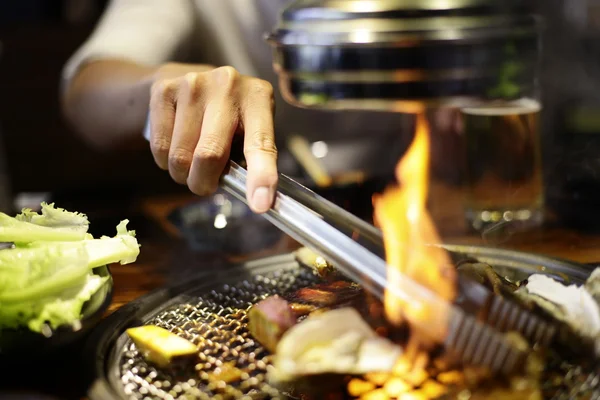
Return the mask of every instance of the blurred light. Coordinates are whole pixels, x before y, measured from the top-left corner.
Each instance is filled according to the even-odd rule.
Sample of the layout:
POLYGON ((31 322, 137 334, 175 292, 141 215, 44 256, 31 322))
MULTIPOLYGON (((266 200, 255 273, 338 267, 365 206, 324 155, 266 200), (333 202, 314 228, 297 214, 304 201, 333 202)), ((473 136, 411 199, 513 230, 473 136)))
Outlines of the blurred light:
POLYGON ((363 29, 357 29, 351 33, 351 41, 355 43, 368 43, 372 41, 373 41, 372 34, 373 33, 369 30, 363 29))
POLYGON ((312 144, 311 147, 312 154, 317 158, 323 158, 327 156, 328 152, 328 147, 326 143, 322 141, 317 141, 312 144))
POLYGON ((530 210, 519 210, 516 214, 516 218, 519 220, 525 221, 530 219, 532 216, 532 214, 530 210))
POLYGON ((226 200, 225 196, 222 194, 215 194, 213 199, 214 203, 215 204, 221 206, 225 204, 226 200))
POLYGON ((41 202, 49 202, 51 199, 51 193, 49 192, 34 193, 26 192, 16 194, 14 201, 14 208, 18 210, 25 208, 29 208, 35 211, 39 211, 41 208, 41 202))
POLYGON ((214 227, 217 229, 224 229, 227 225, 227 219, 225 215, 223 214, 217 214, 214 221, 214 227))
POLYGON ((503 215, 501 212, 497 211, 493 211, 492 213, 491 211, 491 221, 494 222, 498 222, 502 220, 503 215))
POLYGON ((451 9, 455 7, 455 2, 452 0, 437 0, 433 6, 432 8, 434 9, 441 10, 447 10, 451 9))
POLYGON ((482 221, 487 222, 489 222, 491 219, 491 213, 488 211, 484 211, 481 213, 481 217, 482 221))
POLYGON ((373 12, 377 10, 377 3, 372 1, 356 1, 351 4, 351 8, 353 11, 362 12, 373 12))

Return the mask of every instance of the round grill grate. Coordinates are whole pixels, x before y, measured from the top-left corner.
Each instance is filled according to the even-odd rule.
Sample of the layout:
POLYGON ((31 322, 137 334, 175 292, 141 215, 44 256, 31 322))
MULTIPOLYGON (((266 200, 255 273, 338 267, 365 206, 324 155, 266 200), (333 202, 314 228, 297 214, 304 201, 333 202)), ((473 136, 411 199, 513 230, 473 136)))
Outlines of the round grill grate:
MULTIPOLYGON (((172 371, 159 370, 146 362, 125 333, 116 341, 117 347, 113 348, 109 371, 110 386, 117 391, 121 398, 134 400, 164 399, 287 399, 292 397, 276 389, 267 383, 267 368, 270 363, 270 354, 254 341, 247 329, 247 312, 252 305, 270 295, 279 295, 318 283, 321 281, 311 270, 285 260, 288 263, 276 264, 265 260, 265 265, 251 272, 234 269, 226 280, 237 284, 215 283, 224 281, 206 276, 205 285, 199 284, 196 290, 182 294, 172 299, 167 307, 142 320, 142 324, 152 324, 162 327, 195 343, 200 350, 196 367, 172 371), (225 379, 215 373, 220 370, 236 370, 236 379, 225 379)), ((564 364, 565 375, 558 387, 551 379, 543 384, 545 397, 554 400, 583 398, 582 399, 600 400, 597 390, 600 382, 595 374, 588 375, 570 365, 564 364)))
POLYGON ((199 361, 194 368, 179 374, 161 371, 146 363, 129 339, 122 349, 119 364, 120 386, 127 399, 268 399, 287 398, 266 382, 266 370, 270 360, 268 352, 255 342, 246 328, 247 319, 246 312, 256 302, 267 296, 305 287, 318 282, 318 278, 308 270, 295 267, 252 277, 235 285, 224 285, 220 288, 168 308, 147 322, 169 330, 195 343, 200 349, 199 361), (211 373, 225 364, 233 366, 242 371, 241 379, 228 383, 211 378, 211 373))

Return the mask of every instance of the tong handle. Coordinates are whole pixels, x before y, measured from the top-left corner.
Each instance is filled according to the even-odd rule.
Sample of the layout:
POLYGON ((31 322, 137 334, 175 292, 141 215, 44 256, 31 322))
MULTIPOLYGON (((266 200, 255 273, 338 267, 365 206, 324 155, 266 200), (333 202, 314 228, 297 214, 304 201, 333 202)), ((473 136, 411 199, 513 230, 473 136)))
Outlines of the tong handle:
MULTIPOLYGON (((313 249, 332 262, 350 278, 361 283, 374 294, 382 298, 386 285, 386 266, 383 256, 383 243, 381 231, 330 202, 284 175, 280 174, 278 189, 274 205, 264 216, 272 223, 284 232, 302 244, 313 249)), ((247 205, 247 171, 231 160, 227 171, 221 178, 221 185, 223 189, 247 205)), ((147 118, 143 136, 149 142, 151 135, 150 118, 147 118)))
MULTIPOLYGON (((524 353, 510 345, 502 335, 468 315, 461 309, 439 297, 432 291, 399 272, 397 273, 398 287, 387 287, 387 265, 383 258, 368 249, 366 245, 357 243, 359 239, 376 249, 383 250, 381 232, 377 229, 283 175, 279 175, 278 191, 273 206, 263 216, 281 230, 302 244, 313 249, 330 261, 349 278, 358 283, 366 290, 382 300, 387 289, 407 304, 416 301, 448 317, 449 326, 437 315, 429 315, 423 319, 410 320, 420 331, 442 342, 466 362, 489 364, 489 359, 494 359, 492 368, 498 371, 507 372, 519 365, 524 353), (472 351, 493 342, 492 351, 482 352, 472 351), (353 236, 345 235, 344 230, 353 236)), ((230 160, 228 169, 221 179, 221 185, 224 190, 247 205, 247 170, 230 160)), ((143 135, 149 140, 148 124, 143 135)))
MULTIPOLYGON (((345 274, 350 278, 364 285, 365 289, 382 298, 386 285, 386 264, 383 259, 362 246, 326 221, 324 216, 333 217, 339 222, 349 213, 317 195, 286 177, 280 175, 280 185, 273 206, 264 216, 272 223, 284 232, 302 244, 313 249, 332 262, 345 274), (302 198, 305 204, 295 200, 292 196, 302 198), (316 210, 309 206, 315 206, 316 210)), ((246 195, 247 171, 231 160, 228 170, 220 179, 223 189, 241 201, 247 204, 246 195)), ((366 232, 370 235, 369 230, 364 230, 364 222, 356 222, 356 217, 352 216, 345 225, 358 232, 366 232)))
POLYGON ((285 175, 280 174, 279 181, 278 190, 292 198, 320 215, 330 224, 358 243, 365 247, 378 256, 384 258, 384 249, 382 232, 377 228, 322 197, 291 179, 285 175))

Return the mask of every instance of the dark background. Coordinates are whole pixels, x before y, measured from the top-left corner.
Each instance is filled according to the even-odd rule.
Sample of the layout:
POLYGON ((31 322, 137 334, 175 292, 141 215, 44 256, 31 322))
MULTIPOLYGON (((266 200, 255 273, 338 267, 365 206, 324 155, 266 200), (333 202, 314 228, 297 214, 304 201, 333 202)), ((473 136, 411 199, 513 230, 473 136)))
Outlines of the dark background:
POLYGON ((0 56, 0 138, 4 143, 6 160, 2 160, 7 168, 13 193, 75 190, 88 193, 94 192, 115 197, 142 190, 157 192, 180 190, 154 164, 149 151, 134 151, 127 147, 116 152, 104 153, 93 151, 73 133, 62 118, 58 101, 60 76, 64 63, 91 32, 107 0, 20 0, 16 1, 0 1, 0 41, 2 48, 0 56))
MULTIPOLYGON (((172 192, 186 189, 170 183, 168 175, 156 168, 147 147, 141 149, 126 148, 108 153, 101 153, 91 149, 72 133, 61 117, 58 100, 58 92, 61 70, 66 60, 90 33, 107 0, 21 0, 0 2, 0 210, 7 201, 8 186, 4 178, 9 177, 12 193, 49 191, 66 193, 66 198, 81 192, 89 197, 112 198, 126 197, 130 194, 172 192)), ((541 77, 543 92, 543 136, 547 199, 550 206, 571 222, 591 227, 599 225, 600 217, 588 211, 600 204, 600 119, 594 116, 600 115, 600 2, 596 0, 538 0, 540 12, 546 18, 544 71, 541 77)))

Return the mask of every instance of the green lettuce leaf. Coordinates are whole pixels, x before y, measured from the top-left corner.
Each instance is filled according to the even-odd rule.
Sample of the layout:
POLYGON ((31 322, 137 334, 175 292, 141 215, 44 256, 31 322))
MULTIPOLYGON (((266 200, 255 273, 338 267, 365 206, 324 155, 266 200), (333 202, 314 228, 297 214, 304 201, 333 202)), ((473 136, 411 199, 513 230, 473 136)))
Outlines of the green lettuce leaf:
POLYGON ((0 212, 0 242, 27 243, 35 241, 78 241, 88 238, 87 231, 73 229, 72 227, 64 227, 56 228, 34 224, 34 223, 19 220, 0 212))
POLYGON ((53 204, 42 204, 41 215, 25 208, 15 219, 0 213, 0 242, 11 242, 16 244, 12 248, 0 250, 0 335, 2 329, 26 327, 36 332, 45 333, 50 325, 51 329, 63 325, 77 325, 81 317, 82 307, 102 286, 110 278, 97 276, 91 271, 95 268, 115 263, 127 264, 135 262, 141 250, 133 231, 127 231, 128 220, 122 221, 117 227, 115 236, 95 239, 87 233, 89 225, 86 215, 55 208, 53 204))
POLYGON ((78 212, 71 212, 61 208, 56 208, 54 203, 48 204, 44 202, 41 205, 41 215, 27 208, 23 209, 21 213, 14 218, 19 221, 31 223, 36 225, 54 228, 59 228, 62 230, 72 230, 78 232, 87 233, 89 228, 89 221, 86 215, 78 212))
POLYGON ((60 291, 75 284, 84 278, 90 270, 89 265, 89 260, 86 248, 83 242, 72 242, 67 245, 61 244, 49 244, 28 248, 14 248, 0 251, 0 307, 6 302, 13 302, 25 300, 31 297, 43 297, 60 291))
POLYGON ((108 277, 101 277, 88 272, 77 284, 56 295, 37 298, 24 302, 5 304, 0 302, 0 328, 17 328, 25 325, 34 332, 43 333, 47 323, 53 329, 66 325, 77 325, 81 317, 83 305, 107 282, 108 277))
MULTIPOLYGON (((135 231, 127 231, 128 220, 123 220, 117 227, 117 235, 113 238, 104 236, 99 239, 88 239, 77 242, 77 245, 82 244, 85 248, 87 255, 88 268, 94 268, 114 263, 127 264, 135 262, 140 252, 140 247, 135 236, 135 231)), ((75 244, 71 242, 34 242, 17 248, 27 249, 46 248, 52 247, 56 248, 58 252, 67 251, 75 244)))

